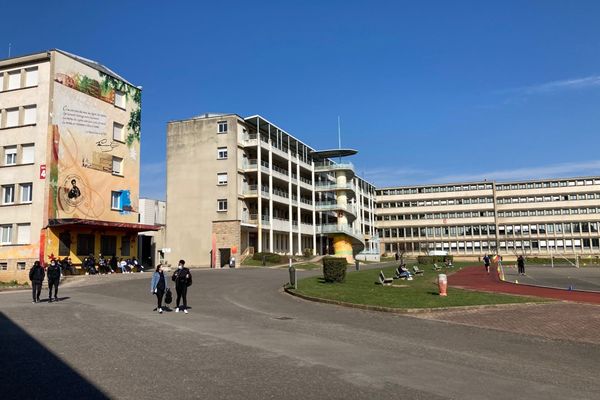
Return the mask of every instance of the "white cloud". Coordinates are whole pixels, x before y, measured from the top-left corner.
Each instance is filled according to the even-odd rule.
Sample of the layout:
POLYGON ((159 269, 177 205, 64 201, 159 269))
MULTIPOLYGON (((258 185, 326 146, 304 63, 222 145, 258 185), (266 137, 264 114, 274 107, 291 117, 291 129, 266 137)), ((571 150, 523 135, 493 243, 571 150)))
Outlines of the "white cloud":
POLYGON ((600 159, 582 162, 562 163, 544 166, 530 167, 460 174, 446 174, 442 171, 424 170, 419 169, 384 167, 367 170, 359 172, 360 176, 378 187, 400 186, 409 185, 453 183, 481 181, 505 181, 539 179, 558 177, 599 175, 600 167, 600 159))
POLYGON ((540 84, 507 90, 506 92, 519 93, 519 94, 528 95, 550 93, 567 90, 571 90, 600 87, 600 75, 589 76, 589 77, 570 79, 553 81, 540 84))
POLYGON ((440 183, 447 182, 480 181, 485 179, 490 180, 504 181, 534 179, 570 176, 574 176, 597 175, 600 170, 600 160, 594 160, 583 162, 565 163, 543 166, 501 170, 480 173, 447 175, 434 179, 440 183))

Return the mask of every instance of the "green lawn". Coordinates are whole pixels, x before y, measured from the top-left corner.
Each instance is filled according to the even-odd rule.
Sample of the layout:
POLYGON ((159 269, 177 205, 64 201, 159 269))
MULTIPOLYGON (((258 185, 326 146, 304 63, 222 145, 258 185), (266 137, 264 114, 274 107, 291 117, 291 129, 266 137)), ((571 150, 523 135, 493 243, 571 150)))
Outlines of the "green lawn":
POLYGON ((297 269, 307 270, 320 269, 322 268, 322 263, 313 263, 307 262, 309 263, 305 263, 293 264, 293 266, 297 269))
POLYGON ((0 289, 3 288, 22 287, 27 287, 30 285, 27 283, 20 284, 15 280, 7 282, 1 282, 0 280, 0 289))
MULTIPOLYGON (((247 259, 243 261, 242 265, 245 266, 262 266, 262 260, 255 260, 251 258, 247 258, 247 259)), ((266 262, 265 265, 266 266, 271 266, 276 265, 278 264, 266 262)), ((280 264, 284 262, 279 263, 280 264)))
MULTIPOLYGON (((395 308, 428 308, 512 303, 539 302, 543 300, 533 298, 471 291, 449 288, 447 297, 439 297, 438 288, 435 282, 438 273, 447 271, 434 272, 430 266, 420 266, 425 272, 423 276, 415 277, 413 281, 394 280, 394 284, 403 287, 383 286, 374 283, 378 280, 379 269, 348 273, 344 283, 325 283, 320 276, 302 279, 298 283, 298 293, 309 296, 352 303, 395 308)), ((382 268, 387 278, 393 276, 394 267, 382 268)), ((462 268, 462 262, 449 272, 462 268)))

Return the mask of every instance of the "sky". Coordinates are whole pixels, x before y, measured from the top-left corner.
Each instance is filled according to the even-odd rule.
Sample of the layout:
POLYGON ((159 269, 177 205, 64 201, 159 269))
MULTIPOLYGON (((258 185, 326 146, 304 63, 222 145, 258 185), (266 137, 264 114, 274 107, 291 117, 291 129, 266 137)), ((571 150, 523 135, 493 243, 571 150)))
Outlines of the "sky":
POLYGON ((13 56, 57 48, 100 62, 143 89, 142 105, 141 196, 161 199, 165 197, 166 122, 210 112, 234 113, 243 116, 259 114, 316 149, 337 147, 337 118, 341 119, 342 145, 360 151, 352 160, 359 175, 377 186, 389 186, 483 180, 500 181, 600 174, 600 1, 559 1, 311 1, 87 1, 35 0, 3 3, 0 15, 0 58, 7 58, 9 42, 13 56))

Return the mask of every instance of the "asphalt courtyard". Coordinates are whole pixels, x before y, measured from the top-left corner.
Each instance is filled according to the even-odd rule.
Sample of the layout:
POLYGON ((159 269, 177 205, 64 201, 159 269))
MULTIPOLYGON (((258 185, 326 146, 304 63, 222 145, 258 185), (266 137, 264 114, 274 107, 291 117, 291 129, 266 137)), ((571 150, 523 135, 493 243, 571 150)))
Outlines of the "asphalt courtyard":
POLYGON ((153 313, 154 298, 149 292, 150 274, 86 277, 81 282, 61 288, 59 303, 31 304, 30 292, 0 292, 0 399, 48 398, 197 399, 508 399, 600 399, 600 382, 597 371, 600 360, 600 306, 558 302, 541 305, 524 305, 430 313, 412 316, 366 311, 304 301, 281 292, 280 288, 287 279, 287 270, 258 269, 194 270, 194 283, 189 292, 190 313, 153 313), (585 335, 572 334, 574 325, 585 335))
POLYGON ((539 286, 563 289, 568 289, 600 292, 600 267, 584 267, 576 268, 572 266, 558 266, 554 267, 548 266, 526 266, 526 275, 519 275, 516 266, 504 266, 505 279, 510 282, 518 281, 519 283, 539 286))

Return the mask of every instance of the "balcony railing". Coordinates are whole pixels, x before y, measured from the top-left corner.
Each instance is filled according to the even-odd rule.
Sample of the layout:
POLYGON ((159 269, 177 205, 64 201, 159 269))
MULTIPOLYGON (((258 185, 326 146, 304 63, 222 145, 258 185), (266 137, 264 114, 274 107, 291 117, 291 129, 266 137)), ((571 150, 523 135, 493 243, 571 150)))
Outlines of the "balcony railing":
POLYGON ((315 172, 333 171, 340 170, 350 170, 354 171, 354 165, 351 163, 338 163, 334 164, 318 163, 319 164, 315 164, 315 172))
POLYGON ((349 182, 348 182, 344 184, 322 183, 315 185, 315 189, 319 191, 327 191, 344 190, 348 190, 355 191, 355 187, 353 183, 349 182))

